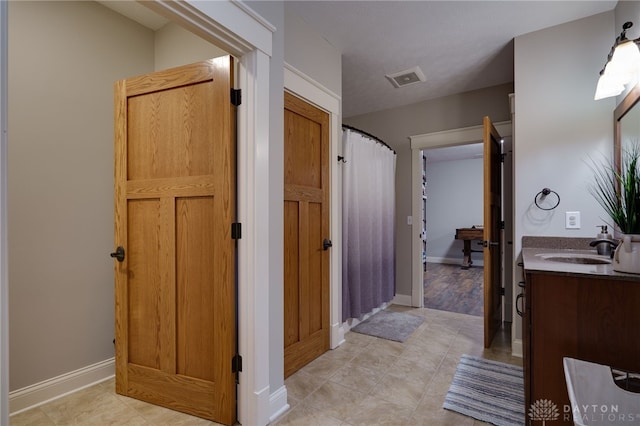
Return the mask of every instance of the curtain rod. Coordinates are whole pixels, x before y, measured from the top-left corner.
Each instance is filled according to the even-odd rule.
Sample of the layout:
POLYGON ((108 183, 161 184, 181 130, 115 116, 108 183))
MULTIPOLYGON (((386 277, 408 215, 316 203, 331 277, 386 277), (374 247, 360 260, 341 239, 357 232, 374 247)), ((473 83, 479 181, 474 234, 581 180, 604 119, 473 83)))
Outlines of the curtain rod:
POLYGON ((395 154, 397 154, 395 150, 393 149, 386 143, 377 137, 369 133, 351 126, 345 124, 341 124, 343 129, 345 128, 354 131, 358 132, 372 139, 378 143, 384 146, 390 150, 395 154))

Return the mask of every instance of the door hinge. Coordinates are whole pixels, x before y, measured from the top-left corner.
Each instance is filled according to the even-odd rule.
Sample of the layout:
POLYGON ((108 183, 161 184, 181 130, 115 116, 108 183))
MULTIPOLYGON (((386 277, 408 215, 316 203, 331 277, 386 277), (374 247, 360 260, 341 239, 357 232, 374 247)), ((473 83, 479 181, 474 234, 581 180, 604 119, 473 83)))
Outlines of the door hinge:
POLYGON ((505 153, 504 153, 500 154, 501 159, 500 157, 501 164, 502 163, 506 162, 505 161, 506 156, 507 154, 505 153))
POLYGON ((500 229, 504 230, 505 228, 505 221, 500 221, 500 229))
POLYGON ((232 87, 231 92, 231 102, 234 106, 238 106, 241 105, 241 89, 233 89, 232 87))
POLYGON ((242 372, 242 357, 238 354, 237 354, 233 356, 232 361, 232 373, 235 373, 242 372))
POLYGON ((489 241, 485 240, 483 241, 482 242, 482 246, 486 248, 487 247, 495 247, 499 246, 499 242, 489 241))
POLYGON ((506 288, 502 287, 500 289, 500 294, 501 296, 505 296, 505 289, 506 288))
POLYGON ((231 226, 231 238, 235 240, 240 239, 241 239, 242 235, 242 228, 241 223, 232 223, 231 226))

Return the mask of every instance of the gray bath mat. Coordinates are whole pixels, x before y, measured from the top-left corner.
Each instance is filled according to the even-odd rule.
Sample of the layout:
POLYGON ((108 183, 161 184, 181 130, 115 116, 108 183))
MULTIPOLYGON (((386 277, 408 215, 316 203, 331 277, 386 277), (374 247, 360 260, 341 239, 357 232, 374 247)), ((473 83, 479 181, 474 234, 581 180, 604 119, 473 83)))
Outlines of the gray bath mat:
MULTIPOLYGON (((461 358, 444 402, 443 408, 460 413, 473 418, 499 426, 520 426, 525 424, 524 390, 523 373, 522 367, 489 360, 464 354, 461 358)), ((555 420, 554 416, 546 420, 555 420)))
POLYGON ((394 341, 403 342, 423 323, 424 319, 417 316, 397 312, 382 310, 351 329, 353 331, 358 333, 365 334, 394 341))

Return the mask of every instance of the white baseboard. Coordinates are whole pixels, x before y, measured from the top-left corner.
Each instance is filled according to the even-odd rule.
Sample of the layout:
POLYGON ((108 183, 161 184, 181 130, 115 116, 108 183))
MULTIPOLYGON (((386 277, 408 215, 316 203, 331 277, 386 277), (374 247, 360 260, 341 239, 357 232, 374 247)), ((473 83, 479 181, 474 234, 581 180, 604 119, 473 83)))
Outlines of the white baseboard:
POLYGON ((109 379, 113 377, 115 373, 115 359, 111 358, 106 360, 35 384, 9 393, 9 398, 10 416, 27 410, 101 382, 109 379))
POLYGON ((411 295, 398 294, 397 293, 391 303, 398 305, 411 307, 413 306, 412 302, 412 298, 411 295))
POLYGON ((352 328, 359 324, 378 312, 387 308, 393 301, 392 302, 384 303, 378 307, 373 309, 372 311, 364 315, 360 318, 350 318, 345 321, 342 326, 345 333, 349 331, 352 328))
MULTIPOLYGON (((462 265, 462 258, 433 257, 429 257, 429 255, 426 259, 427 263, 449 264, 462 265)), ((484 259, 472 259, 473 265, 480 266, 484 265, 484 259)))
POLYGON ((512 342, 512 355, 518 357, 523 357, 523 343, 522 339, 514 339, 512 342))
POLYGON ((257 425, 268 424, 271 413, 270 408, 270 398, 271 397, 269 384, 261 390, 253 392, 253 396, 255 399, 253 403, 249 404, 249 407, 253 406, 258 408, 255 411, 255 418, 250 418, 246 424, 255 424, 257 425))
POLYGON ((342 323, 339 323, 331 325, 331 334, 330 332, 331 339, 330 348, 335 349, 346 341, 344 337, 345 333, 344 324, 342 323))
POLYGON ((283 386, 274 392, 270 396, 270 422, 273 422, 287 411, 289 410, 290 406, 287 401, 287 391, 286 386, 283 386))

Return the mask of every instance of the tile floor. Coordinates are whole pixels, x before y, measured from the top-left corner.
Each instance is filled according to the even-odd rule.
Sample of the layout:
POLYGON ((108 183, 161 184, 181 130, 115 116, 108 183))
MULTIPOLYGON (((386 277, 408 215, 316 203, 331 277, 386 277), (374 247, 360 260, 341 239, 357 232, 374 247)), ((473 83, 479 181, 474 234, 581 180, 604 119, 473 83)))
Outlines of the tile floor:
MULTIPOLYGON (((478 425, 483 423, 441 408, 460 356, 464 353, 519 365, 523 361, 510 355, 510 334, 506 331, 500 332, 489 350, 483 348, 483 321, 481 317, 443 311, 392 306, 387 308, 425 317, 425 321, 405 343, 399 343, 351 332, 347 333, 345 343, 335 350, 329 351, 287 379, 286 383, 291 409, 273 423, 278 426, 293 425, 343 426, 370 425, 450 425, 455 426, 478 425)), ((118 425, 171 426, 216 425, 210 422, 114 394, 114 380, 110 380, 11 417, 10 426, 49 426, 70 425, 95 426, 118 425)))

